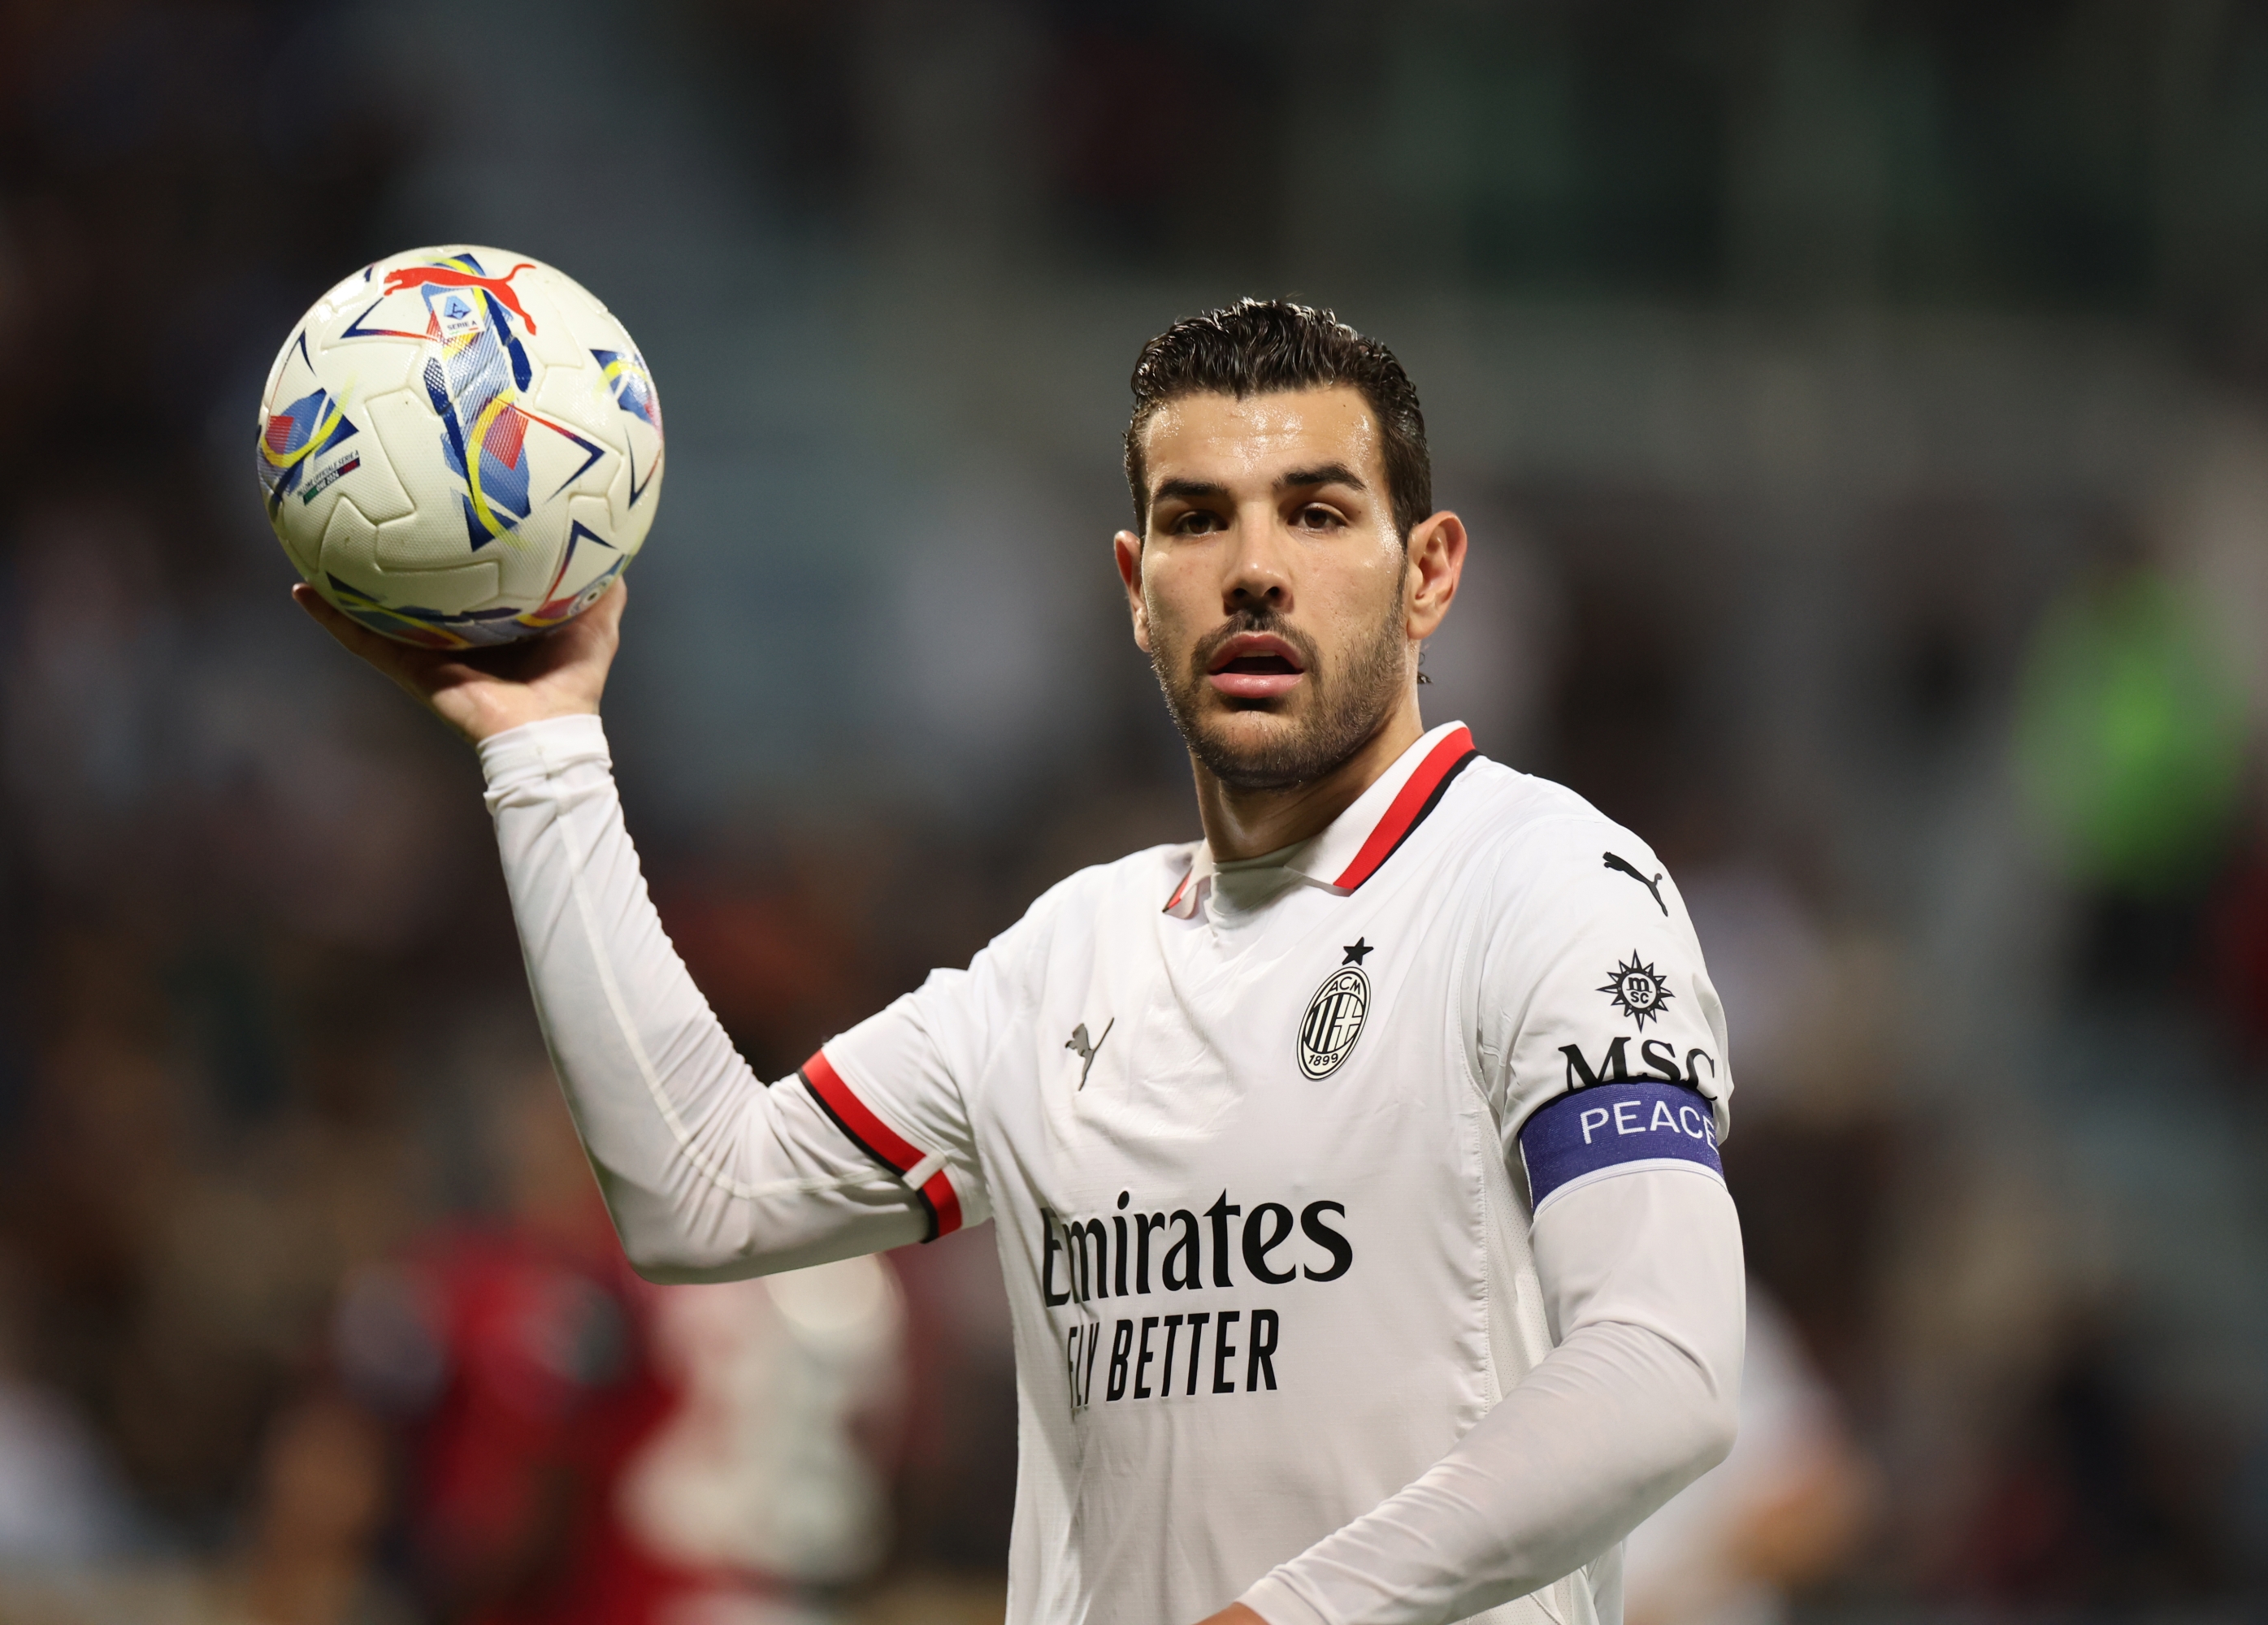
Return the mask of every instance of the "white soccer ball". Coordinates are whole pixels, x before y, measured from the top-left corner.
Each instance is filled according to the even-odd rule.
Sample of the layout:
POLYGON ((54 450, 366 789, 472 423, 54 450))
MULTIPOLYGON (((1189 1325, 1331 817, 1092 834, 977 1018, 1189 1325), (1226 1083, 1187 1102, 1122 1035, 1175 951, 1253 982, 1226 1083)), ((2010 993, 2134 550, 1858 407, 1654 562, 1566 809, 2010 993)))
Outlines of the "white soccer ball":
POLYGON ((513 642, 564 622, 593 604, 637 552, 652 520, 663 466, 663 421, 652 379, 633 341, 600 301, 549 266, 485 246, 449 246, 410 251, 372 264, 342 281, 309 310, 276 356, 262 399, 256 461, 271 525, 300 575, 346 615, 393 638, 432 649, 513 642))

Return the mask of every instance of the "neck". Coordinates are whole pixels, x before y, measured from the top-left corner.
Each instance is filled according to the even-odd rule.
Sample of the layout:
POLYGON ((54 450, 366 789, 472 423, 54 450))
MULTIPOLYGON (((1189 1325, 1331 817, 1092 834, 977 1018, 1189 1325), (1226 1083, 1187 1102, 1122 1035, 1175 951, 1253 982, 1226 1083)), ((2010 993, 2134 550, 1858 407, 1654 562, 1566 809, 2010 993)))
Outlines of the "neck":
POLYGON ((1201 822, 1215 860, 1231 861, 1258 857, 1314 836, 1329 826, 1424 734, 1414 685, 1372 737, 1336 767, 1314 780, 1280 787, 1248 789, 1228 785, 1192 758, 1201 822))

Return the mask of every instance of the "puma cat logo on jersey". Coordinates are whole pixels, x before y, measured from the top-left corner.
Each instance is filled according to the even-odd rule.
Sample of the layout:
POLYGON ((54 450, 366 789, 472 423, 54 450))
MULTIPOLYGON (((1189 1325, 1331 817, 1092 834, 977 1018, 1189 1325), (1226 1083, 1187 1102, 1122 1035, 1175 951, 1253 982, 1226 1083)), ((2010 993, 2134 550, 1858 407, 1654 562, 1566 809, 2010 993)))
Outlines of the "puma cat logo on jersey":
POLYGON ((1660 893, 1660 885, 1665 875, 1659 872, 1650 880, 1638 869, 1617 855, 1609 851, 1602 854, 1604 867, 1622 872, 1637 880, 1648 890, 1666 917, 1668 912, 1660 893))
POLYGON ((1063 1048, 1076 1052, 1083 1062, 1079 1089, 1084 1089, 1095 1055, 1115 1026, 1115 1016, 1100 1034, 1090 1042, 1086 1025, 1082 1022, 1075 1026, 1071 1036, 1063 1048))

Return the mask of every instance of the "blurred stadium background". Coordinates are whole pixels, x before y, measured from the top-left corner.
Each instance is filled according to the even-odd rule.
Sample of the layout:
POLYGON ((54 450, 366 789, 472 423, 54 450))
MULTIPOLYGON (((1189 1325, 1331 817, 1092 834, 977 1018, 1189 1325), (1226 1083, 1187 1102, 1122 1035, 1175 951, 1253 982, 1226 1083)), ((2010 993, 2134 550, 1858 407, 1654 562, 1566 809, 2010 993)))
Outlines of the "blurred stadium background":
POLYGON ((1116 453, 1136 346, 1175 315, 1253 291, 1328 302, 1403 356, 1426 401, 1440 486, 1476 534, 1466 599, 1429 657, 1431 717, 1465 717, 1490 754, 1565 781, 1651 840, 1680 875, 1730 1011, 1742 1094, 1728 1157, 1779 1376, 1740 1496, 1675 1534, 1686 1588, 1634 1599, 1634 1620, 2253 1618, 2268 1579, 2268 6, 2246 0, 951 1, 408 0, 394 4, 7 0, 0 14, 0 1619, 45 1621, 659 1620, 597 1592, 530 1604, 527 1575, 609 1559, 690 1621, 997 1620, 1012 1469, 1012 1387, 989 1231, 800 1290, 644 1291, 609 1270, 534 1032, 471 759, 293 612, 251 478, 255 395, 279 337, 338 275, 412 243, 485 240, 556 262, 623 316, 660 380, 672 461, 609 711, 631 815, 671 929, 750 1057, 770 1076, 935 964, 958 963, 1072 866, 1196 830, 1182 760, 1123 623, 1103 544, 1125 506, 1116 453), (688 1393, 714 1380, 739 1455, 664 1471, 688 1393))

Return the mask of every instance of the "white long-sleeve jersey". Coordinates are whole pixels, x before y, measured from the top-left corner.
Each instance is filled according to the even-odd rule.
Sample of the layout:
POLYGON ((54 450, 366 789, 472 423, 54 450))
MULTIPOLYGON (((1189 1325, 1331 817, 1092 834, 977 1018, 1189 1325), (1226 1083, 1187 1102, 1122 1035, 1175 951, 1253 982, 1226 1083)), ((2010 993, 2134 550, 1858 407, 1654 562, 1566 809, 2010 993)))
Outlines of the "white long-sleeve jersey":
POLYGON ((768 1088, 742 1063, 671 947, 646 893, 595 717, 525 725, 482 746, 491 806, 538 1010, 573 1112, 630 1257, 654 1278, 693 1282, 784 1270, 994 1220, 1018 1348, 1020 1464, 1011 1564, 1010 1625, 1189 1625, 1240 1598, 1273 1625, 1618 1621, 1622 1536, 1728 1448, 1740 1384, 1743 1284, 1738 1225, 1716 1156, 1730 1092, 1722 1018, 1680 899, 1645 845, 1564 790, 1485 761, 1455 724, 1429 732, 1319 837, 1261 861, 1215 864, 1202 844, 1146 850, 1057 885, 963 971, 944 971, 768 1088))

